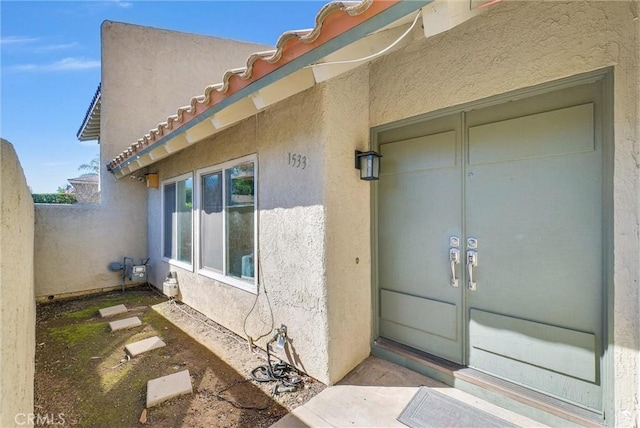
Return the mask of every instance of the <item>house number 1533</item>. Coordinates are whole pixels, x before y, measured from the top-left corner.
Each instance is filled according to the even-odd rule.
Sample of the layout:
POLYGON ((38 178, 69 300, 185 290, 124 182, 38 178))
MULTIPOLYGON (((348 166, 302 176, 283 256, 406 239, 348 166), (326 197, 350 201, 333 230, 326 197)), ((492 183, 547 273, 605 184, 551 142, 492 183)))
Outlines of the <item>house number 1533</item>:
POLYGON ((290 167, 297 168, 305 169, 307 164, 307 157, 299 154, 289 152, 288 155, 288 163, 290 167))

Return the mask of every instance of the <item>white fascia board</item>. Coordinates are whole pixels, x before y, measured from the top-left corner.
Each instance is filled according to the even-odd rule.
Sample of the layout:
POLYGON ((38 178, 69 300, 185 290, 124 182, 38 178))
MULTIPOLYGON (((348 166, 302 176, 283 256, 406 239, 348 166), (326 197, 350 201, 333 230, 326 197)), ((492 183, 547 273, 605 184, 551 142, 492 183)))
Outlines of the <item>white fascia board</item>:
MULTIPOLYGON (((482 9, 477 7, 477 1, 475 6, 468 1, 458 0, 437 0, 422 8, 422 15, 424 34, 427 38, 449 30, 482 13, 482 9)), ((486 4, 486 0, 482 1, 486 4)))
MULTIPOLYGON (((396 41, 407 29, 415 17, 415 15, 411 15, 407 24, 390 28, 385 31, 376 32, 345 47, 323 58, 322 62, 312 66, 314 77, 317 83, 323 82, 364 64, 371 60, 343 63, 331 63, 337 61, 339 62, 356 60, 374 55, 382 51, 396 41)), ((395 46, 388 52, 391 52, 403 46, 411 39, 411 35, 407 35, 407 37, 395 46)))
POLYGON ((215 128, 212 134, 222 129, 237 123, 248 117, 252 116, 258 112, 252 101, 248 98, 244 98, 215 113, 213 117, 210 121, 215 128))
POLYGON ((182 133, 177 135, 165 144, 166 151, 170 154, 174 153, 183 149, 188 146, 189 146, 190 142, 187 138, 186 133, 182 133))
POLYGON ((154 161, 160 160, 168 155, 168 152, 165 146, 166 145, 160 145, 149 152, 149 154, 150 158, 154 161))
POLYGON ((317 84, 312 71, 310 68, 303 68, 261 89, 250 97, 256 109, 261 110, 267 107, 301 92, 317 84))
POLYGON ((212 120, 208 119, 202 121, 189 129, 184 133, 187 141, 191 144, 202 140, 212 135, 217 131, 212 120))

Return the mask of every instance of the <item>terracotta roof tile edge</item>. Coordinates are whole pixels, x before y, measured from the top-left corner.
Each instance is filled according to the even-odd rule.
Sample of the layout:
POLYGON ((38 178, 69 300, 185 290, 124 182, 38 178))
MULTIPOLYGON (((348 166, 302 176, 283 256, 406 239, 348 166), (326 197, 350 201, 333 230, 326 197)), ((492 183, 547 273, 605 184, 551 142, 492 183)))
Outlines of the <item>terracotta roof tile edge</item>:
POLYGON ((184 123, 185 114, 195 116, 199 115, 198 106, 211 106, 215 94, 227 94, 231 85, 231 78, 235 76, 245 81, 251 79, 256 61, 261 60, 274 65, 281 59, 288 43, 291 39, 306 44, 311 44, 320 37, 326 18, 336 12, 341 12, 350 16, 357 16, 367 11, 375 0, 364 0, 360 2, 332 2, 323 6, 316 16, 314 28, 309 30, 297 30, 284 32, 278 39, 274 50, 253 53, 248 58, 245 67, 228 70, 224 73, 222 82, 207 86, 204 90, 204 94, 192 97, 189 105, 178 108, 176 114, 168 117, 166 121, 158 124, 156 128, 152 129, 107 164, 107 170, 112 171, 141 149, 152 144, 165 135, 165 131, 172 131, 184 123))

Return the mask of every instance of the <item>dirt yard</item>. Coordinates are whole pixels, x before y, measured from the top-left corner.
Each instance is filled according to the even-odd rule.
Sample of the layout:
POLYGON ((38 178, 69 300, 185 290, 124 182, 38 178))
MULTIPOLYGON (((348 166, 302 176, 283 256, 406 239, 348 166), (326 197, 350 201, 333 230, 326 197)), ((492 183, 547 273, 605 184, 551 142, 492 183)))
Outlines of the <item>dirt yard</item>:
POLYGON ((142 426, 141 416, 146 425, 156 427, 268 427, 294 408, 306 402, 324 388, 324 384, 302 375, 303 385, 293 392, 273 394, 274 382, 259 383, 249 377, 251 370, 266 363, 263 350, 251 352, 245 340, 214 323, 188 306, 169 301, 149 288, 141 288, 40 305, 37 310, 35 413, 49 417, 50 424, 116 428, 142 426), (145 410, 147 380, 189 369, 194 393, 173 399, 145 410), (157 335, 166 343, 165 347, 128 359, 124 350, 126 344, 157 335), (108 322, 137 315, 142 321, 142 326, 110 333, 108 322), (130 312, 105 319, 99 317, 98 309, 124 303, 130 312))

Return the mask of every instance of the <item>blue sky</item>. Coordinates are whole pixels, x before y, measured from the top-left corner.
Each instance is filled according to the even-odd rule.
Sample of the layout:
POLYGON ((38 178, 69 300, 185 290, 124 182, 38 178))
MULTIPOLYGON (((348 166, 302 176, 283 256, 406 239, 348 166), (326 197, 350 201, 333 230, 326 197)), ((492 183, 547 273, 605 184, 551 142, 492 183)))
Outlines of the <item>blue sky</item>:
MULTIPOLYGON (((79 143, 76 134, 100 80, 100 25, 105 20, 124 22, 186 32, 274 45, 279 35, 288 30, 313 27, 316 13, 325 2, 305 1, 130 1, 119 0, 99 1, 12 1, 0 0, 0 136, 13 143, 30 186, 35 193, 55 192, 58 187, 67 185, 67 179, 80 175, 79 165, 90 162, 98 153, 99 148, 96 142, 79 143)), ((197 94, 185 94, 186 100, 197 94)))

